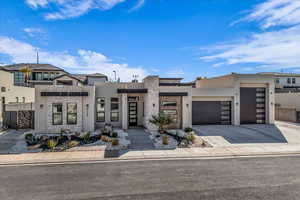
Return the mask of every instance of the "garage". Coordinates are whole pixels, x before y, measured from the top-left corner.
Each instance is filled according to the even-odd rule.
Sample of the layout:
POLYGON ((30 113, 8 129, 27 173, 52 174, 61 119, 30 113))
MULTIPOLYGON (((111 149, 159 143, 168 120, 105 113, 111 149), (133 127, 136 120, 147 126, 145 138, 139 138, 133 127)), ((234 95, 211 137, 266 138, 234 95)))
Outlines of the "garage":
POLYGON ((265 88, 251 88, 241 87, 240 90, 240 123, 243 124, 264 124, 266 120, 265 121, 266 115, 265 102, 266 104, 265 97, 265 92, 266 92, 265 88))
POLYGON ((193 101, 192 104, 192 124, 195 125, 200 125, 219 124, 231 124, 231 101, 193 101))

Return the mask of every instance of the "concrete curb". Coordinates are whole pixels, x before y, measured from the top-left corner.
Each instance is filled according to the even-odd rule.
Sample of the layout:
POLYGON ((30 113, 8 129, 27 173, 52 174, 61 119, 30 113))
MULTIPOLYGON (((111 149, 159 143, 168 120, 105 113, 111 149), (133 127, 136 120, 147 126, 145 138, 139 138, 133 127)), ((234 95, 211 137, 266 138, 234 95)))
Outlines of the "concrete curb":
POLYGON ((28 162, 24 161, 16 162, 1 162, 1 159, 0 162, 0 167, 11 166, 15 166, 38 165, 45 165, 68 164, 91 163, 119 162, 139 161, 158 160, 166 160, 199 159, 223 159, 236 158, 259 157, 271 157, 294 156, 300 156, 300 152, 299 151, 291 152, 271 152, 267 153, 237 154, 232 153, 232 154, 207 155, 194 155, 184 156, 180 155, 164 156, 150 156, 119 158, 115 158, 93 159, 83 159, 85 158, 79 159, 52 159, 51 161, 44 159, 46 160, 37 160, 28 162))

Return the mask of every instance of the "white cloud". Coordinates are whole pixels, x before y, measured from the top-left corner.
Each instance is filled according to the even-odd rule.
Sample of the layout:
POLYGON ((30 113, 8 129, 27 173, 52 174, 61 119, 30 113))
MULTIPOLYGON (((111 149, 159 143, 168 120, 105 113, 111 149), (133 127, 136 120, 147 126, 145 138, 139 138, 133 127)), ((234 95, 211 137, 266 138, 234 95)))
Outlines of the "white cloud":
POLYGON ((25 28, 22 30, 28 34, 28 36, 33 37, 40 36, 46 33, 45 32, 45 31, 39 28, 38 28, 29 27, 25 28))
POLYGON ((132 12, 138 10, 144 6, 145 2, 145 0, 138 0, 136 4, 135 3, 135 7, 134 5, 131 9, 130 8, 128 12, 132 12))
POLYGON ((260 33, 252 34, 249 38, 244 38, 238 41, 225 42, 223 45, 217 45, 207 48, 209 54, 200 58, 206 61, 215 62, 214 66, 240 64, 251 64, 256 66, 260 66, 261 69, 267 69, 300 68, 300 25, 297 24, 300 22, 300 0, 269 0, 256 6, 252 13, 246 17, 249 20, 255 20, 259 22, 263 31, 260 33), (269 30, 270 27, 277 28, 274 30, 269 30))
POLYGON ((254 8, 252 13, 246 17, 246 19, 251 20, 257 20, 261 21, 261 26, 264 28, 268 28, 273 26, 284 25, 292 25, 299 24, 300 22, 300 0, 267 0, 267 1, 263 3, 258 5, 254 8))
POLYGON ((104 55, 100 53, 88 50, 84 50, 82 49, 78 50, 77 55, 72 55, 67 52, 50 52, 33 46, 27 43, 15 40, 16 39, 5 37, 0 37, 0 54, 7 55, 10 57, 12 63, 31 63, 36 61, 36 53, 38 50, 41 63, 47 63, 52 64, 56 66, 61 67, 70 72, 75 73, 95 73, 97 72, 105 74, 110 77, 113 77, 113 73, 114 69, 117 73, 117 76, 121 78, 122 81, 128 81, 132 80, 132 74, 138 74, 140 79, 144 78, 147 74, 146 70, 140 67, 130 67, 125 63, 114 63, 104 55))
POLYGON ((123 2, 127 0, 72 0, 26 0, 27 4, 34 9, 42 8, 46 8, 50 6, 50 5, 54 5, 57 9, 57 11, 51 12, 46 14, 45 17, 46 19, 51 20, 64 19, 77 17, 82 15, 94 9, 102 10, 103 11, 108 10, 112 8, 118 4, 123 2))

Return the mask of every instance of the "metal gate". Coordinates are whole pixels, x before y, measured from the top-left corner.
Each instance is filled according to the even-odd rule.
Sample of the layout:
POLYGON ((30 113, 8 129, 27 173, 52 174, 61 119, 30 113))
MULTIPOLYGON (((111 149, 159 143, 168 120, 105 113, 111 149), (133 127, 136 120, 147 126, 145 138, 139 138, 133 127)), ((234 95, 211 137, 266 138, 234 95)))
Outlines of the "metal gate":
POLYGON ((4 113, 3 126, 4 126, 11 129, 34 129, 34 111, 4 111, 4 113))

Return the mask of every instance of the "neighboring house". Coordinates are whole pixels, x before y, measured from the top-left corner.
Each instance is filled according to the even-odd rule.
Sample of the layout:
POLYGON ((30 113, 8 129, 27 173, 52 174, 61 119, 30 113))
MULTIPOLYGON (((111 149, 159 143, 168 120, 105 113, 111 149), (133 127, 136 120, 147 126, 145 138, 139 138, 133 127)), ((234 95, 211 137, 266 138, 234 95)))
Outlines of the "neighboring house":
POLYGON ((275 100, 276 105, 275 114, 275 119, 278 120, 294 122, 300 122, 300 74, 290 73, 267 73, 273 75, 275 78, 275 84, 276 89, 275 100))
POLYGON ((54 78, 63 74, 64 74, 68 73, 62 69, 52 65, 48 64, 40 64, 24 63, 20 63, 22 64, 18 64, 8 65, 0 67, 0 69, 8 72, 13 73, 14 81, 14 85, 23 86, 30 86, 34 87, 36 85, 52 85, 52 82, 54 78), (21 71, 21 69, 26 67, 29 67, 32 71, 29 78, 28 83, 25 83, 25 79, 24 75, 21 71))
POLYGON ((98 82, 105 82, 108 80, 107 76, 99 73, 94 73, 96 74, 65 74, 58 76, 57 77, 53 79, 53 84, 56 85, 71 85, 76 86, 89 85, 93 85, 98 82))
MULTIPOLYGON (((231 124, 235 125, 246 124, 274 124, 274 109, 275 105, 274 100, 275 93, 274 78, 272 75, 249 74, 233 74, 214 78, 204 79, 200 78, 193 82, 189 83, 181 83, 181 79, 177 78, 160 78, 157 76, 148 76, 141 83, 135 82, 120 83, 98 82, 93 85, 87 85, 77 84, 70 86, 65 85, 41 86, 36 86, 35 119, 35 130, 38 132, 58 132, 62 129, 69 129, 73 131, 92 131, 103 126, 107 123, 111 124, 116 127, 120 127, 124 129, 139 126, 149 129, 157 129, 149 121, 153 115, 157 115, 161 112, 173 117, 176 121, 168 127, 174 129, 189 127, 193 125, 216 124, 231 124)), ((74 78, 71 80, 78 80, 74 78)))
POLYGON ((34 97, 35 91, 34 93, 34 88, 19 86, 14 85, 14 74, 3 70, 0 70, 0 119, 0 124, 2 125, 4 110, 4 105, 6 104, 19 103, 30 103, 34 102, 34 97))

